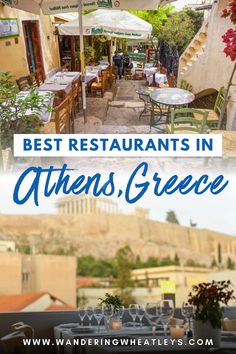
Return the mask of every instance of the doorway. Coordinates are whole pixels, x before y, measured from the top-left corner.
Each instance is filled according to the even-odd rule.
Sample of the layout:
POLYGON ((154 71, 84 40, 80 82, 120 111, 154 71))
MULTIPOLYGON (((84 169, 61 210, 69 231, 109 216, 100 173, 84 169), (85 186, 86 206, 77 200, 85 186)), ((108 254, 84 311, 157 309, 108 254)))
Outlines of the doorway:
POLYGON ((30 73, 31 73, 39 69, 41 69, 44 77, 45 75, 42 52, 41 41, 40 36, 39 21, 34 21, 30 20, 32 21, 22 21, 23 30, 26 49, 26 51, 28 66, 30 73))

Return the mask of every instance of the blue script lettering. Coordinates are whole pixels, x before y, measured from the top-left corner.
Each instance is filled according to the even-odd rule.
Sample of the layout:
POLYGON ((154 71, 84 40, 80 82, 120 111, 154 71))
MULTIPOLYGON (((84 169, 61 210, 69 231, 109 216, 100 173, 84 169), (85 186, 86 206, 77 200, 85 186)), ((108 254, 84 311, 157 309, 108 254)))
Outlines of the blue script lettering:
POLYGON ((75 175, 75 170, 68 168, 66 164, 59 168, 51 167, 44 169, 40 167, 30 167, 23 172, 16 183, 13 195, 13 199, 15 203, 20 205, 25 204, 31 197, 35 205, 39 206, 39 200, 40 192, 42 192, 42 196, 47 197, 60 194, 68 195, 91 194, 96 197, 117 195, 117 190, 119 190, 118 196, 123 195, 119 193, 124 191, 126 203, 133 204, 138 201, 149 191, 158 197, 165 195, 172 195, 176 193, 185 195, 191 192, 195 195, 201 195, 207 192, 216 195, 220 194, 230 182, 222 175, 212 178, 206 174, 204 174, 197 178, 191 175, 187 175, 184 179, 176 174, 167 179, 163 179, 156 171, 152 176, 149 171, 149 166, 147 162, 142 162, 132 172, 127 181, 123 181, 122 190, 115 185, 115 172, 110 172, 107 176, 103 176, 99 173, 89 176, 83 174, 79 175, 75 175))
POLYGON ((115 191, 114 176, 114 172, 110 172, 107 181, 103 182, 101 174, 97 173, 92 176, 79 175, 76 179, 71 181, 72 177, 69 173, 75 170, 68 169, 65 163, 61 169, 57 169, 52 166, 46 169, 39 167, 31 167, 24 171, 17 181, 13 195, 13 199, 15 203, 20 205, 24 204, 32 197, 36 206, 39 206, 39 194, 40 182, 42 182, 43 175, 46 173, 46 180, 44 186, 41 186, 43 190, 43 194, 45 197, 49 197, 53 194, 58 195, 60 192, 66 195, 73 194, 78 195, 83 193, 86 194, 90 193, 97 197, 101 195, 108 196, 113 195, 115 191), (52 174, 56 173, 58 174, 58 178, 56 182, 52 183, 52 174), (29 185, 29 177, 31 177, 31 182, 29 185))

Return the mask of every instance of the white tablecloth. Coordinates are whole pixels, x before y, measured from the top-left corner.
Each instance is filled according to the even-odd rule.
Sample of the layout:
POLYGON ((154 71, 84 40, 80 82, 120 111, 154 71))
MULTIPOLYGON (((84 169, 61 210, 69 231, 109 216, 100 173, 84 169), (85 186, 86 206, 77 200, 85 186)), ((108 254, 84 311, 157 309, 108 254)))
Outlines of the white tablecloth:
POLYGON ((156 73, 158 69, 155 67, 145 67, 144 69, 144 73, 146 77, 152 76, 152 75, 156 73))
POLYGON ((168 81, 167 76, 164 74, 159 73, 155 73, 155 74, 153 74, 147 77, 147 80, 149 85, 153 84, 153 76, 155 75, 155 83, 161 84, 162 83, 167 83, 168 81))
POLYGON ((95 80, 99 81, 99 76, 101 72, 101 68, 97 67, 91 68, 93 67, 86 67, 86 83, 88 83, 94 79, 97 79, 95 80))
POLYGON ((58 72, 55 74, 50 78, 45 81, 38 89, 38 90, 43 91, 51 91, 55 92, 63 90, 67 93, 71 91, 72 86, 72 82, 76 79, 80 77, 80 72, 67 72, 61 73, 63 72, 58 72))

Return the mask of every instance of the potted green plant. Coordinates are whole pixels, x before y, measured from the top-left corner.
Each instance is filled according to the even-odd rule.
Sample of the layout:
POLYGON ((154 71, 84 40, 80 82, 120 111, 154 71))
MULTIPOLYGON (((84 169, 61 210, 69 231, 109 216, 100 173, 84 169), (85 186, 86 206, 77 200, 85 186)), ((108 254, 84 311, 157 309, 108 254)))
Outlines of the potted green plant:
POLYGON ((99 298, 100 302, 100 303, 105 309, 104 313, 106 321, 106 327, 108 327, 111 329, 119 329, 123 326, 122 325, 119 314, 119 309, 123 308, 123 303, 121 298, 117 295, 113 295, 108 293, 106 293, 104 298, 99 298))
POLYGON ((228 305, 229 301, 235 299, 234 295, 234 291, 232 285, 230 281, 213 281, 210 283, 201 283, 193 287, 192 291, 188 297, 188 304, 194 307, 194 335, 195 339, 212 339, 214 347, 219 347, 220 343, 221 328, 222 324, 223 312, 222 305, 228 305))
POLYGON ((13 151, 13 138, 14 134, 33 134, 40 133, 43 125, 40 115, 42 111, 47 112, 53 111, 50 102, 51 102, 52 94, 48 93, 47 95, 40 95, 36 88, 30 86, 27 91, 27 95, 23 97, 19 94, 18 89, 14 83, 12 75, 8 72, 0 72, 0 150, 9 148, 13 151))
POLYGON ((46 112, 53 111, 50 102, 52 95, 49 93, 43 96, 39 93, 35 87, 29 87, 26 97, 21 97, 16 86, 13 82, 13 78, 9 72, 0 72, 0 128, 3 148, 12 147, 14 133, 23 134, 29 134, 40 133, 43 123, 40 118, 40 114, 42 111, 46 112), (31 111, 30 116, 27 112, 31 111))

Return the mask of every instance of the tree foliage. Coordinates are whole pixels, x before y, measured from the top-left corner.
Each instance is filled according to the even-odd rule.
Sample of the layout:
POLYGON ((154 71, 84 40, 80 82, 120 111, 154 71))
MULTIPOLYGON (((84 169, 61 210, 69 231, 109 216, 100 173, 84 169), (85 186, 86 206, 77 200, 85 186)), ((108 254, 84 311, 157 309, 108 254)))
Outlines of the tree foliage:
POLYGON ((81 276, 103 277, 107 277, 111 276, 116 277, 117 273, 114 264, 114 260, 108 260, 110 259, 104 260, 96 259, 92 256, 90 255, 86 255, 88 256, 84 256, 78 257, 77 262, 77 274, 81 276))
POLYGON ((173 210, 169 210, 167 213, 166 218, 166 220, 168 223, 179 224, 179 222, 175 213, 173 210))
POLYGON ((235 262, 229 257, 228 256, 227 263, 227 269, 232 270, 236 269, 235 268, 235 262))
POLYGON ((134 284, 131 277, 132 263, 133 265, 134 257, 132 251, 129 246, 126 246, 117 251, 117 253, 115 259, 115 265, 117 273, 116 280, 115 278, 114 285, 117 289, 117 294, 121 299, 125 306, 126 306, 134 301, 132 294, 132 289, 133 291, 134 284))
POLYGON ((173 50, 177 49, 180 54, 182 54, 194 36, 202 26, 203 18, 203 12, 195 11, 189 8, 185 8, 181 11, 177 12, 173 11, 173 6, 168 5, 159 8, 155 11, 132 11, 132 13, 153 25, 152 37, 158 39, 160 43, 160 41, 165 41, 173 50))
POLYGON ((165 25, 168 19, 174 8, 174 7, 170 5, 167 5, 163 7, 160 7, 156 10, 151 11, 147 10, 131 10, 130 12, 136 16, 140 17, 140 18, 149 23, 153 26, 153 31, 152 35, 155 37, 159 37, 157 36, 158 32, 158 29, 165 25))

